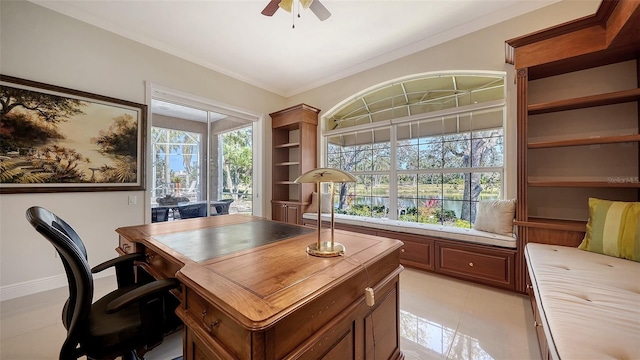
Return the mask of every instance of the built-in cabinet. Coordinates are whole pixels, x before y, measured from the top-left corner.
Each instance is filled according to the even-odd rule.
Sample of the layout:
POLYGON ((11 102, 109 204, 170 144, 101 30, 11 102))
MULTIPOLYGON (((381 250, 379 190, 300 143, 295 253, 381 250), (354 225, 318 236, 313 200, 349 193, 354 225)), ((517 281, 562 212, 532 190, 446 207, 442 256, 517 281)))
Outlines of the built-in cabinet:
POLYGON ((639 3, 628 1, 608 1, 603 3, 595 15, 526 36, 507 41, 507 61, 515 64, 517 91, 518 157, 517 218, 519 245, 517 288, 524 292, 525 276, 523 251, 527 241, 577 246, 584 236, 588 213, 588 198, 594 197, 612 200, 637 201, 639 188, 638 155, 638 102, 640 98, 638 63, 640 43, 639 3))
MULTIPOLYGON (((351 224, 335 223, 337 229, 401 240, 404 244, 400 251, 400 263, 406 266, 500 288, 507 290, 515 291, 515 261, 516 249, 511 249, 428 236, 355 225, 351 224)), ((304 225, 317 227, 317 220, 304 219, 304 225)), ((323 228, 331 227, 329 223, 323 221, 323 228)))
POLYGON ((295 183, 295 179, 302 174, 315 168, 317 163, 317 129, 319 109, 305 104, 301 104, 271 114, 272 124, 272 180, 273 184, 272 197, 272 219, 293 224, 302 224, 302 215, 310 205, 312 192, 315 191, 315 184, 307 183, 303 184, 295 183))
MULTIPOLYGON (((638 201, 640 184, 639 178, 640 46, 640 2, 627 0, 602 1, 596 14, 521 37, 506 41, 506 61, 515 65, 517 93, 517 201, 516 224, 518 228, 518 252, 516 260, 516 287, 519 292, 526 292, 526 268, 524 258, 524 247, 530 242, 575 246, 579 245, 585 234, 588 217, 588 198, 593 197, 611 200, 638 201)), ((543 357, 548 356, 544 336, 539 336, 543 357)))

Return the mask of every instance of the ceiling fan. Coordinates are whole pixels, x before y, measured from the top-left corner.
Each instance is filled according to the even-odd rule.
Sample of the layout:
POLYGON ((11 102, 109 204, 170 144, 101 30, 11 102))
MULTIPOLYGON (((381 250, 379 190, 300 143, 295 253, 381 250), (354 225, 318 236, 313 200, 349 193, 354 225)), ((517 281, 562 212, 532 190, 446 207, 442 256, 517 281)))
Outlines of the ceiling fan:
POLYGON ((319 0, 271 0, 263 10, 261 13, 266 16, 272 16, 279 9, 277 8, 281 8, 288 12, 292 12, 293 6, 293 1, 299 1, 300 5, 305 9, 309 8, 321 21, 328 19, 332 14, 327 10, 325 6, 321 4, 319 0))

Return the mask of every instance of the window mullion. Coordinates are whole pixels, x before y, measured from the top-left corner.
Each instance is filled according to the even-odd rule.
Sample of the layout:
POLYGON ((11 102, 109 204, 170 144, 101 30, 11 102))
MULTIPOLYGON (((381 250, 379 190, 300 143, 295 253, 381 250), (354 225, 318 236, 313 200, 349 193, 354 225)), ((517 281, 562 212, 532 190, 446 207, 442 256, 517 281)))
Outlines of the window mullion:
POLYGON ((397 174, 397 125, 392 125, 390 128, 390 160, 389 183, 389 213, 388 217, 396 221, 397 217, 398 193, 397 174))

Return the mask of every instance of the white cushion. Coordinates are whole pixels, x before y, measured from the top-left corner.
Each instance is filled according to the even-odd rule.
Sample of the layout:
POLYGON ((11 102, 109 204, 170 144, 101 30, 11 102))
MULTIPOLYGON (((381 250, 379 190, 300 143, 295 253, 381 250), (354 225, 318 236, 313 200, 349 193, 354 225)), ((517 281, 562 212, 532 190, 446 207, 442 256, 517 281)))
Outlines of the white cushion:
MULTIPOLYGON (((331 198, 329 193, 322 193, 321 204, 321 212, 324 213, 330 213, 331 211, 331 198)), ((312 195, 312 199, 311 204, 309 208, 309 210, 314 212, 317 213, 318 206, 317 201, 318 203, 318 196, 317 192, 313 192, 312 195)))
POLYGON ((510 200, 498 200, 480 201, 477 205, 477 211, 474 225, 474 229, 503 235, 511 235, 513 232, 513 221, 515 213, 515 199, 510 200))
MULTIPOLYGON (((514 234, 504 235, 481 231, 476 229, 460 228, 448 226, 391 220, 383 218, 369 218, 357 216, 341 214, 334 214, 335 222, 384 230, 437 237, 452 240, 458 240, 468 242, 508 248, 516 248, 516 238, 514 234)), ((307 213, 303 214, 303 219, 317 220, 317 213, 307 213)), ((322 215, 322 221, 330 221, 330 215, 322 215)))
POLYGON ((640 263, 628 260, 581 250, 573 247, 530 243, 525 246, 525 256, 547 342, 553 359, 637 359, 640 353, 640 263))

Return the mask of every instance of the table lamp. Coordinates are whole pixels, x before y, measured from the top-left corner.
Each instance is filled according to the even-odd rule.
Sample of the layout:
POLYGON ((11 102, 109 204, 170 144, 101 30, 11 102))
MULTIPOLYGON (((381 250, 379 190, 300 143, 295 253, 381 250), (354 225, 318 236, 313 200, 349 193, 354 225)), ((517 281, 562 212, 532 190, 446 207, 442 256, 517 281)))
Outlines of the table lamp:
POLYGON ((317 243, 312 243, 307 246, 307 253, 314 256, 325 257, 332 257, 339 256, 345 253, 345 249, 344 245, 334 242, 334 182, 356 182, 356 178, 351 174, 342 170, 331 168, 317 168, 301 175, 294 181, 297 183, 317 183, 318 198, 317 205, 317 243), (331 236, 330 241, 321 242, 321 182, 330 182, 331 206, 331 236))

